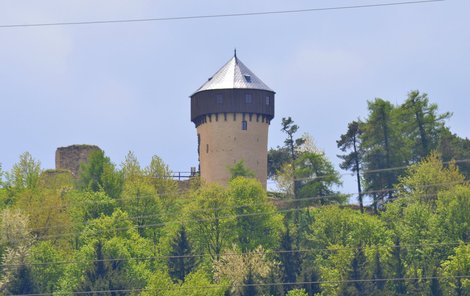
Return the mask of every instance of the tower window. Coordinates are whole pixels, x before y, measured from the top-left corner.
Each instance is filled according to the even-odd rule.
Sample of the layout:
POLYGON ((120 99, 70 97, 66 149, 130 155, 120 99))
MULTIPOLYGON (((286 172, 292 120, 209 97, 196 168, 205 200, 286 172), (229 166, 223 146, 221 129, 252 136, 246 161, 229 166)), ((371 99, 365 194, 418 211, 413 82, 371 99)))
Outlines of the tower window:
POLYGON ((223 96, 219 94, 220 95, 216 95, 216 98, 217 104, 223 104, 223 96))
POLYGON ((250 94, 246 94, 245 96, 245 100, 247 104, 252 103, 252 95, 250 94))
POLYGON ((244 77, 246 82, 251 83, 252 82, 251 77, 250 75, 245 74, 244 77))
POLYGON ((242 122, 242 130, 247 130, 247 122, 248 121, 244 120, 242 122))
POLYGON ((206 144, 206 153, 210 152, 209 151, 209 144, 206 144))
POLYGON ((266 105, 269 105, 270 103, 270 97, 268 96, 266 96, 266 105))

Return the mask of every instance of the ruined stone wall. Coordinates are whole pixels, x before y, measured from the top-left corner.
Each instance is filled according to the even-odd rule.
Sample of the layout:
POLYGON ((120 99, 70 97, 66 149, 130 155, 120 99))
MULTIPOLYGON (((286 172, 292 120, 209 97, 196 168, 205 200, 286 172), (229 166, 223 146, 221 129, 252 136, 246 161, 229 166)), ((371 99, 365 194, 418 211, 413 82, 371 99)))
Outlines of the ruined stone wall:
POLYGON ((72 145, 70 146, 57 148, 55 158, 56 169, 59 170, 63 169, 71 171, 74 176, 78 177, 80 166, 80 164, 88 161, 90 154, 94 151, 101 150, 98 146, 92 145, 72 145))

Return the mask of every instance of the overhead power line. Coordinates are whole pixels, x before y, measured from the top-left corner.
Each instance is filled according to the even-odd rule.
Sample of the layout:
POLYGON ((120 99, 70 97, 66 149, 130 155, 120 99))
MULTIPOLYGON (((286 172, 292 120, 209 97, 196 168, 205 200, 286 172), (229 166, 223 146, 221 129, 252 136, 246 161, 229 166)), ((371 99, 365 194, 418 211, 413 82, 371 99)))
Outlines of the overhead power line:
MULTIPOLYGON (((253 251, 249 252, 233 253, 221 253, 220 257, 243 256, 250 254, 263 254, 261 255, 296 253, 333 252, 371 248, 398 248, 406 250, 422 247, 429 247, 435 250, 445 247, 453 247, 465 244, 464 242, 452 242, 444 243, 446 242, 437 243, 427 242, 429 243, 407 244, 394 245, 378 244, 373 244, 361 247, 355 246, 333 246, 322 248, 295 249, 289 250, 266 250, 262 252, 253 251)), ((88 262, 96 263, 97 262, 103 262, 107 263, 114 262, 141 261, 147 261, 159 259, 165 259, 169 260, 171 259, 202 258, 211 256, 210 252, 201 254, 181 255, 159 255, 147 257, 110 258, 98 259, 67 260, 61 261, 49 261, 32 263, 28 263, 28 266, 68 265, 77 264, 88 262)), ((24 263, 14 263, 10 264, 0 264, 0 267, 16 267, 24 265, 24 263)))
MULTIPOLYGON (((412 277, 378 278, 380 279, 359 279, 355 280, 351 279, 335 280, 306 281, 298 282, 277 282, 265 283, 243 284, 239 284, 229 285, 228 287, 261 287, 291 285, 289 286, 313 284, 337 284, 346 283, 369 282, 385 282, 390 281, 394 282, 399 281, 431 280, 434 279, 466 279, 470 278, 470 275, 457 275, 455 276, 434 276, 412 277)), ((149 292, 177 290, 188 290, 190 291, 196 289, 210 289, 227 288, 228 285, 213 284, 212 285, 196 286, 163 287, 159 288, 142 288, 122 289, 110 290, 112 289, 102 290, 93 290, 72 292, 74 295, 89 294, 107 294, 111 293, 115 294, 126 293, 133 293, 146 291, 149 292)), ((52 295, 49 293, 38 293, 34 294, 12 294, 12 296, 39 296, 52 295)), ((69 294, 69 292, 64 292, 56 291, 53 295, 69 294)))
POLYGON ((235 13, 205 15, 183 16, 168 17, 146 18, 123 19, 107 20, 77 21, 65 22, 36 23, 22 24, 10 24, 0 25, 1 28, 39 27, 60 26, 88 25, 105 24, 127 23, 150 22, 175 21, 182 20, 192 20, 217 18, 240 17, 250 16, 271 15, 302 13, 328 11, 356 9, 382 7, 386 7, 404 5, 408 5, 425 4, 435 2, 443 2, 447 0, 423 0, 419 1, 414 1, 392 2, 373 4, 354 5, 346 6, 322 7, 301 9, 287 10, 266 11, 235 13))
MULTIPOLYGON (((116 231, 126 231, 132 229, 142 229, 162 227, 166 225, 175 225, 189 223, 196 223, 209 222, 218 219, 224 220, 225 219, 233 219, 243 217, 267 216, 271 215, 307 210, 311 208, 311 205, 305 205, 300 207, 280 210, 266 211, 261 211, 239 214, 231 214, 214 217, 209 217, 198 219, 190 218, 192 219, 184 219, 164 222, 139 225, 122 226, 122 227, 111 228, 106 230, 97 230, 95 234, 102 234, 109 230, 116 231)), ((35 238, 35 240, 39 241, 63 238, 64 237, 71 237, 82 234, 82 231, 73 231, 62 233, 45 235, 35 238)), ((325 198, 325 196, 314 196, 316 197, 311 197, 299 199, 286 200, 289 202, 294 202, 311 201, 325 198)), ((32 231, 38 230, 59 228, 59 226, 53 226, 47 227, 31 228, 32 231)), ((129 219, 142 218, 147 218, 155 215, 146 215, 144 216, 129 217, 129 219)), ((25 240, 26 238, 16 239, 8 240, 11 242, 16 242, 25 240)), ((373 192, 387 192, 391 190, 378 190, 373 192)), ((206 210, 219 210, 223 208, 215 208, 211 209, 209 208, 206 210)), ((431 196, 433 195, 420 195, 422 197, 431 196)), ((83 223, 84 226, 90 223, 83 223)), ((443 184, 451 184, 449 183, 440 183, 443 184)), ((452 182, 455 184, 460 184, 458 183, 452 182)), ((243 207, 243 205, 238 206, 239 207, 243 207)))

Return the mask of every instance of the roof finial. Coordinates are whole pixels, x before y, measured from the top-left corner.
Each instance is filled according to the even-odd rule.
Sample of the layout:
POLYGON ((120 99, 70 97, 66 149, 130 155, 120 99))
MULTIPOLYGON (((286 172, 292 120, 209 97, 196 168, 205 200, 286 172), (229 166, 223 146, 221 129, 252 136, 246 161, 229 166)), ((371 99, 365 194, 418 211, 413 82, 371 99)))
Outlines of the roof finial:
POLYGON ((237 55, 236 48, 234 48, 234 57, 237 58, 237 55))

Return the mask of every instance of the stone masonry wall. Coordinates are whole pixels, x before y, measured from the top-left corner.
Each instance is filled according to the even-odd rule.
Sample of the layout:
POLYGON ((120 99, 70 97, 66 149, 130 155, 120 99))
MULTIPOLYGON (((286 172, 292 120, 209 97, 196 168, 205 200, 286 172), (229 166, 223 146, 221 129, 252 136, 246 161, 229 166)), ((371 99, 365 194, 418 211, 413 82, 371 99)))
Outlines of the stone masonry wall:
POLYGON ((98 146, 92 145, 72 145, 70 146, 57 148, 55 156, 55 162, 57 170, 63 169, 71 171, 74 176, 78 177, 80 166, 80 164, 88 161, 89 157, 92 152, 97 150, 101 150, 98 146))

